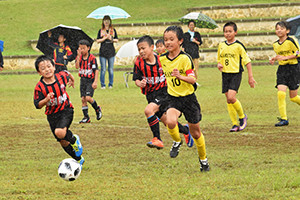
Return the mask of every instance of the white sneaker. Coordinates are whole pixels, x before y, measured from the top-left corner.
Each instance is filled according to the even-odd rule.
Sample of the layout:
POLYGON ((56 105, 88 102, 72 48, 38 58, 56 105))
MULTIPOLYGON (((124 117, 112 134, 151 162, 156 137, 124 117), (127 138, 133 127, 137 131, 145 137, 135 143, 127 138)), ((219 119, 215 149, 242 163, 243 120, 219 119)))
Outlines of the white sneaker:
POLYGON ((110 86, 109 85, 109 89, 112 89, 114 87, 110 86))
POLYGON ((101 89, 106 89, 106 87, 104 86, 102 86, 101 89))

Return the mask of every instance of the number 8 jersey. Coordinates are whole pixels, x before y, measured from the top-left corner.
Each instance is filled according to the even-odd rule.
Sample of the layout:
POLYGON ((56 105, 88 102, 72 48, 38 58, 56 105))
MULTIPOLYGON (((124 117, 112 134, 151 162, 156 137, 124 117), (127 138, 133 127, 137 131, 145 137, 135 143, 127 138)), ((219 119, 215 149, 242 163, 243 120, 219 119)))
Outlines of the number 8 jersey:
POLYGON ((182 51, 181 51, 178 56, 171 60, 168 56, 169 52, 165 53, 160 56, 160 60, 162 67, 164 73, 167 80, 168 93, 173 96, 177 97, 181 97, 189 95, 194 93, 195 90, 193 85, 184 81, 180 80, 173 76, 171 74, 174 69, 178 69, 180 74, 183 76, 193 76, 195 79, 194 70, 194 66, 191 57, 187 54, 182 51))
POLYGON ((227 41, 221 42, 218 47, 218 53, 217 62, 222 64, 223 66, 223 72, 226 73, 236 73, 243 72, 244 70, 244 66, 250 62, 252 62, 251 61, 248 55, 245 47, 240 41, 236 40, 236 41, 230 44, 227 43, 227 41))

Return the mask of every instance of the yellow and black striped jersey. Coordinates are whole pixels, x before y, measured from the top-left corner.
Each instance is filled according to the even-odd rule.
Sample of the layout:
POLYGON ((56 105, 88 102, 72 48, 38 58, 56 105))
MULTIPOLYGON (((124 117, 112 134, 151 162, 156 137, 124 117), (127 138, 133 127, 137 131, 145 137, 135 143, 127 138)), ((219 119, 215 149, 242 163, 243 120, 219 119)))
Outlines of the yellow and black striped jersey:
POLYGON ((193 85, 184 81, 180 80, 173 76, 171 74, 174 69, 178 69, 181 75, 184 76, 189 76, 189 74, 193 75, 194 66, 191 57, 187 54, 182 51, 181 51, 178 56, 171 60, 168 56, 169 52, 165 53, 160 56, 160 60, 162 67, 164 73, 167 80, 168 93, 173 96, 178 97, 186 96, 194 93, 195 90, 193 85))
MULTIPOLYGON (((278 55, 287 56, 294 55, 298 57, 299 53, 299 46, 298 42, 293 39, 294 38, 288 37, 287 38, 284 42, 283 42, 280 44, 278 39, 277 41, 273 43, 273 47, 276 54, 278 55)), ((291 64, 291 65, 299 63, 298 62, 296 57, 295 59, 291 59, 279 61, 279 65, 286 65, 291 64)))
POLYGON ((226 73, 238 73, 244 71, 244 66, 250 62, 252 62, 251 61, 244 46, 240 41, 236 40, 234 43, 228 44, 227 45, 227 41, 221 42, 218 47, 217 62, 222 64, 223 66, 223 72, 226 73))

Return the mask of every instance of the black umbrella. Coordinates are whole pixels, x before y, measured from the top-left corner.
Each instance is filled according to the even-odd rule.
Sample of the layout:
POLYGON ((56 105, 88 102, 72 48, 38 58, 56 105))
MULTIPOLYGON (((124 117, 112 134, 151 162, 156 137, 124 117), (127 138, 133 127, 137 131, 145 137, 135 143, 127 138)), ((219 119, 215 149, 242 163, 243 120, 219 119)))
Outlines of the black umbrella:
POLYGON ((75 59, 77 55, 77 50, 79 46, 78 43, 80 40, 85 39, 89 41, 92 47, 93 42, 94 42, 92 38, 91 38, 83 31, 78 27, 74 26, 66 26, 61 24, 57 26, 48 30, 41 32, 39 37, 38 42, 36 47, 46 55, 52 57, 53 59, 53 50, 48 44, 48 31, 51 31, 52 35, 51 34, 51 38, 53 42, 57 42, 59 34, 63 34, 64 35, 66 39, 65 44, 70 46, 68 47, 70 47, 73 54, 71 61, 75 59))
POLYGON ((290 26, 291 24, 291 29, 289 35, 295 35, 296 32, 298 27, 300 26, 300 15, 297 16, 292 18, 290 18, 285 21, 289 22, 290 26))

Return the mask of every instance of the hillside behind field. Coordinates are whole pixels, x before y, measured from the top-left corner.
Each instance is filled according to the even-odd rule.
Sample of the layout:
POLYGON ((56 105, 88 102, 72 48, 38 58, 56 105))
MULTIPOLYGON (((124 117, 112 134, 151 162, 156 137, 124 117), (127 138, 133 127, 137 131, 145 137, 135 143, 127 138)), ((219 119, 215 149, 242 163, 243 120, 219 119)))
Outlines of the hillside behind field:
MULTIPOLYGON (((77 26, 83 29, 90 37, 95 38, 98 30, 101 25, 101 20, 91 19, 85 17, 94 10, 100 7, 108 5, 107 1, 91 0, 66 0, 62 1, 58 0, 0 0, 0 40, 5 41, 3 55, 21 55, 36 54, 28 44, 28 40, 38 39, 39 33, 43 31, 59 24, 63 24, 71 26, 77 26)), ((113 20, 113 23, 125 23, 148 22, 166 22, 178 21, 179 18, 187 13, 187 8, 196 7, 226 5, 251 4, 258 3, 279 3, 284 1, 274 0, 264 0, 263 2, 259 0, 230 0, 226 1, 217 0, 209 2, 205 1, 190 0, 182 1, 177 0, 169 1, 154 0, 150 1, 142 0, 138 1, 132 0, 110 0, 109 5, 119 7, 127 11, 132 17, 125 19, 113 20)))

